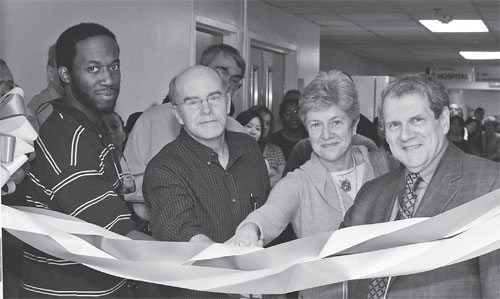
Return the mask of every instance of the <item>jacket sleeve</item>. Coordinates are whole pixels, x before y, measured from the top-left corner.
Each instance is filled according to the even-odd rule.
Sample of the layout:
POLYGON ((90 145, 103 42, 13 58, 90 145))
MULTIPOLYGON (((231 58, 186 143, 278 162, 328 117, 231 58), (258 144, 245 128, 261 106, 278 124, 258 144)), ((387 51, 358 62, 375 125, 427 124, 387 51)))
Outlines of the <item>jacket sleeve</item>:
POLYGON ((300 203, 300 182, 297 180, 298 176, 288 176, 277 183, 272 190, 265 204, 261 207, 250 214, 247 217, 238 227, 238 228, 246 223, 251 222, 255 223, 259 228, 261 233, 261 237, 264 241, 265 245, 281 234, 297 213, 300 203))

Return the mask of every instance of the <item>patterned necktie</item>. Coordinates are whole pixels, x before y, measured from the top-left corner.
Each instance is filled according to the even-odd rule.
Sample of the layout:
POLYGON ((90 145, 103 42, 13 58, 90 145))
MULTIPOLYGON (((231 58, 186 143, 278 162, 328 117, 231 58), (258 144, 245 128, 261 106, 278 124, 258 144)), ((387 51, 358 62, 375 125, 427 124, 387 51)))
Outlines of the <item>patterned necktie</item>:
MULTIPOLYGON (((415 203, 417 196, 415 190, 418 184, 422 180, 421 176, 417 173, 408 173, 406 176, 406 181, 404 189, 404 193, 399 202, 399 207, 396 219, 397 220, 408 218, 412 218, 414 211, 415 207, 415 203)), ((388 277, 378 277, 371 280, 368 288, 367 299, 379 299, 384 297, 387 286, 388 281, 388 277)))

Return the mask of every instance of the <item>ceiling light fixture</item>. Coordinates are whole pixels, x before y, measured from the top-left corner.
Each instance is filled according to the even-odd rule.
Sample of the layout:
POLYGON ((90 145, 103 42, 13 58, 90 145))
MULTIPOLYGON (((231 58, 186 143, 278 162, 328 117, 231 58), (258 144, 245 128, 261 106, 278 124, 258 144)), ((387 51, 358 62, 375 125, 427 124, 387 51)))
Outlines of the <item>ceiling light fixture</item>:
POLYGON ((490 51, 460 51, 459 54, 464 58, 468 60, 493 60, 500 59, 500 52, 490 51))
POLYGON ((439 33, 455 33, 478 32, 488 32, 488 29, 482 20, 454 20, 454 17, 448 15, 440 14, 441 8, 435 8, 434 11, 435 11, 436 19, 425 19, 419 20, 420 23, 432 32, 439 33))
POLYGON ((456 33, 479 32, 488 32, 488 29, 482 20, 453 20, 446 23, 441 22, 443 21, 437 20, 419 20, 420 23, 432 32, 439 33, 456 33))

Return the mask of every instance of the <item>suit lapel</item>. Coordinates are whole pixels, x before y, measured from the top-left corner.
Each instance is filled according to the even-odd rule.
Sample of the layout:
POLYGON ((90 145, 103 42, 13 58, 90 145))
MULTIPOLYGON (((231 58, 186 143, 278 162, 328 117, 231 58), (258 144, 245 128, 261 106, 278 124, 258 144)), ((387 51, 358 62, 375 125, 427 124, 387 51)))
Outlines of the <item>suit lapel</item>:
MULTIPOLYGON (((455 196, 457 192, 457 188, 454 182, 462 176, 462 162, 464 155, 457 147, 450 143, 439 163, 435 173, 432 178, 427 188, 420 204, 415 213, 414 217, 431 217, 439 214, 443 212, 455 196)), ((389 288, 398 279, 398 275, 391 278, 391 279, 389 288)))
POLYGON ((445 210, 457 193, 457 188, 456 181, 461 178, 463 169, 462 169, 464 154, 460 150, 450 143, 439 163, 435 173, 430 182, 414 217, 431 217, 441 213, 445 210))

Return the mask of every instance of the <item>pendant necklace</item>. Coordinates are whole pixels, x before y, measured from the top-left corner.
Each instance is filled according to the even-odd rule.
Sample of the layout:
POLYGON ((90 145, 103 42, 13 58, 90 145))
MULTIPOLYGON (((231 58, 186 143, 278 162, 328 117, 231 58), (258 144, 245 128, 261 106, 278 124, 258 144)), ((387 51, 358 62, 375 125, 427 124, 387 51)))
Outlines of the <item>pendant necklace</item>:
POLYGON ((354 181, 356 184, 355 189, 357 189, 357 172, 356 165, 354 157, 354 155, 352 155, 353 163, 354 167, 350 169, 345 172, 346 173, 341 174, 341 178, 339 179, 340 189, 346 193, 350 192, 352 190, 352 186, 351 182, 347 176, 349 174, 353 172, 354 171, 355 172, 354 181))

